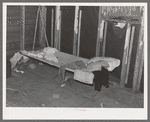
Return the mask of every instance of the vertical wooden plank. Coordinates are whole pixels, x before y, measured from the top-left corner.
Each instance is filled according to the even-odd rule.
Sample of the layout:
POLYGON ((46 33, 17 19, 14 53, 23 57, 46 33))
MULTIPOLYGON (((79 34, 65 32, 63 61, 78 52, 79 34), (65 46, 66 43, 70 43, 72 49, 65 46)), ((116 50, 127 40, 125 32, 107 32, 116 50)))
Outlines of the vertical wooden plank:
POLYGON ((144 55, 143 52, 143 47, 144 47, 142 43, 143 42, 140 42, 138 48, 137 56, 136 57, 136 61, 134 73, 133 84, 132 91, 134 92, 138 92, 140 85, 140 80, 141 76, 140 76, 142 72, 142 69, 143 65, 142 67, 144 60, 143 62, 144 58, 142 55, 144 55))
POLYGON ((42 13, 43 17, 42 15, 43 21, 43 23, 42 24, 44 32, 43 32, 45 37, 46 38, 42 40, 45 41, 46 41, 47 46, 49 47, 49 45, 46 32, 46 17, 47 9, 44 5, 42 8, 42 13))
POLYGON ((52 8, 51 21, 51 47, 54 47, 53 42, 53 32, 54 20, 54 10, 52 8))
POLYGON ((32 50, 34 50, 35 44, 36 35, 37 31, 37 27, 38 23, 39 15, 40 8, 38 8, 37 12, 36 21, 35 25, 36 23, 35 28, 34 37, 32 50))
POLYGON ((73 46, 73 55, 75 55, 76 57, 77 53, 77 46, 78 32, 78 26, 79 22, 78 24, 79 10, 79 6, 76 6, 75 9, 75 14, 74 27, 74 33, 73 46))
POLYGON ((133 44, 134 34, 135 30, 135 26, 132 27, 131 37, 129 49, 128 59, 127 63, 128 61, 127 65, 126 76, 125 80, 125 84, 127 84, 128 80, 129 69, 130 67, 131 56, 133 44))
POLYGON ((46 32, 46 21, 47 9, 44 5, 43 8, 43 25, 44 29, 43 27, 44 31, 45 39, 44 40, 46 41, 48 48, 49 46, 46 32))
POLYGON ((79 18, 79 22, 78 35, 78 44, 77 51, 77 55, 79 58, 80 50, 80 37, 81 25, 82 12, 82 10, 80 10, 79 18))
POLYGON ((100 41, 97 41, 96 46, 96 57, 99 57, 100 45, 100 41))
POLYGON ((60 52, 61 39, 61 17, 62 19, 61 15, 62 15, 60 10, 60 14, 59 18, 60 22, 59 20, 59 25, 58 38, 58 49, 60 52))
POLYGON ((98 29, 97 36, 96 49, 96 56, 95 54, 96 57, 99 56, 99 52, 100 44, 99 38, 100 34, 100 29, 101 17, 102 7, 99 7, 99 12, 98 25, 98 29))
POLYGON ((98 48, 99 52, 98 50, 98 56, 102 56, 102 51, 104 51, 100 48, 104 45, 101 46, 103 39, 103 35, 104 31, 103 33, 104 29, 104 22, 106 21, 102 20, 101 22, 100 31, 99 44, 99 50, 98 48))
POLYGON ((57 42, 57 17, 58 19, 57 15, 58 17, 57 13, 58 7, 57 5, 55 8, 55 31, 54 35, 55 33, 54 38, 54 48, 56 48, 57 42))
POLYGON ((143 47, 142 51, 141 62, 139 66, 139 77, 137 83, 137 92, 141 91, 140 90, 141 80, 143 70, 144 62, 144 44, 143 46, 142 49, 143 47))
POLYGON ((102 54, 103 53, 102 55, 104 58, 105 54, 106 42, 107 29, 108 22, 106 20, 105 22, 104 35, 103 46, 103 50, 102 54))
POLYGON ((25 36, 25 6, 21 6, 21 15, 20 22, 21 20, 20 33, 20 49, 23 50, 24 50, 25 36))
POLYGON ((125 83, 126 73, 127 68, 128 54, 129 44, 130 36, 131 26, 129 22, 127 25, 126 36, 125 40, 124 51, 122 63, 121 76, 121 78, 120 87, 123 88, 125 83))
POLYGON ((46 33, 45 26, 46 28, 46 10, 47 10, 45 6, 40 6, 40 14, 39 23, 40 21, 39 26, 39 45, 40 43, 41 47, 45 47, 46 45, 46 41, 45 43, 46 36, 45 35, 46 33), (44 35, 45 37, 45 38, 44 40, 44 35))
POLYGON ((100 28, 100 39, 101 43, 103 40, 103 36, 104 24, 104 20, 102 20, 100 28))
POLYGON ((102 11, 102 7, 99 7, 99 13, 98 26, 97 40, 96 47, 96 57, 98 57, 100 53, 100 43, 102 40, 103 36, 103 32, 104 22, 101 17, 102 11))
POLYGON ((42 44, 43 32, 42 22, 41 15, 41 6, 39 6, 40 11, 39 24, 39 41, 40 47, 42 44))
POLYGON ((133 84, 132 91, 134 92, 138 92, 139 89, 137 88, 140 86, 137 86, 141 84, 139 82, 138 84, 139 77, 140 79, 139 74, 141 69, 139 69, 143 66, 139 66, 141 65, 139 64, 144 65, 140 62, 142 62, 142 58, 141 58, 143 53, 141 52, 143 52, 144 44, 144 38, 143 40, 144 36, 144 16, 142 16, 141 19, 141 26, 139 36, 138 45, 136 57, 135 68, 134 73, 133 84))
POLYGON ((55 19, 55 39, 54 46, 57 50, 58 48, 59 44, 58 46, 59 38, 59 32, 60 26, 59 28, 60 24, 60 6, 56 6, 56 12, 55 16, 56 14, 55 19))

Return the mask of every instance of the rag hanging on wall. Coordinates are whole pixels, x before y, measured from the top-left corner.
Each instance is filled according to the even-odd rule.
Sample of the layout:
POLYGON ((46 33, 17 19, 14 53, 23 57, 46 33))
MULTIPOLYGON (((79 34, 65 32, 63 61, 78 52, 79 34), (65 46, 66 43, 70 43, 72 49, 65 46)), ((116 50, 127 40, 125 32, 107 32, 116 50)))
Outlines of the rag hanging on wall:
POLYGON ((113 25, 112 26, 114 27, 112 27, 114 32, 114 34, 117 38, 121 39, 124 35, 126 31, 126 23, 118 23, 120 22, 116 23, 117 22, 113 23, 113 25))

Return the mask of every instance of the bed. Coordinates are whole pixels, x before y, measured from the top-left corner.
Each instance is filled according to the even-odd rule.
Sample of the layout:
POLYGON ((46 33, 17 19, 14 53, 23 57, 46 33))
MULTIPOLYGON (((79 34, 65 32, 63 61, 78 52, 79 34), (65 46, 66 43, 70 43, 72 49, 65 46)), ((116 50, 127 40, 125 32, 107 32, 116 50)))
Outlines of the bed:
MULTIPOLYGON (((48 64, 52 66, 54 66, 60 68, 60 67, 65 65, 68 64, 73 63, 71 62, 82 61, 85 63, 89 60, 88 59, 80 57, 79 57, 69 54, 63 52, 57 51, 55 54, 58 59, 58 62, 46 60, 45 58, 41 58, 40 56, 40 58, 36 56, 31 55, 29 54, 35 52, 33 51, 27 51, 23 50, 25 51, 20 51, 21 54, 30 58, 32 58, 48 64)), ((68 68, 67 66, 65 69, 66 70, 74 73, 74 72, 76 69, 76 67, 72 67, 74 66, 68 68)), ((63 81, 65 77, 63 75, 62 80, 63 81)), ((62 74, 65 75, 65 74, 66 73, 62 74)), ((40 53, 39 51, 38 53, 40 53)))
POLYGON ((66 71, 74 72, 74 79, 87 84, 93 84, 93 81, 98 84, 99 89, 100 91, 103 84, 106 87, 108 87, 108 82, 109 72, 114 70, 114 69, 120 65, 120 60, 114 58, 108 57, 97 57, 90 59, 88 59, 76 56, 62 52, 61 52, 54 48, 50 47, 47 47, 40 51, 26 51, 24 50, 19 52, 23 55, 40 61, 59 68, 58 74, 61 75, 61 83, 63 84, 65 81, 66 75, 65 77, 66 71), (102 83, 100 80, 100 79, 103 81, 102 83))

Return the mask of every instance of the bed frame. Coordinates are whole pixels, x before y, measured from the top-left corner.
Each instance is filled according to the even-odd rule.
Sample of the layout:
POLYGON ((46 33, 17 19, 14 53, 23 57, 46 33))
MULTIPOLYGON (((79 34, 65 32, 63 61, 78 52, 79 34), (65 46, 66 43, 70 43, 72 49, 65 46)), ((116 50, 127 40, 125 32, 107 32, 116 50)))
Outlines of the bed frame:
MULTIPOLYGON (((58 68, 59 68, 64 65, 68 64, 72 62, 79 61, 83 61, 85 64, 88 60, 88 59, 76 56, 62 52, 58 51, 57 52, 59 55, 58 60, 59 58, 58 62, 50 61, 45 60, 44 58, 40 58, 32 56, 30 56, 26 53, 24 51, 20 51, 21 54, 30 58, 31 58, 35 59, 44 63, 46 63, 52 66, 54 66, 58 68)), ((69 71, 75 73, 73 72, 77 69, 73 68, 65 68, 65 71, 69 71)), ((61 78, 62 84, 64 80, 65 82, 65 76, 66 72, 63 72, 63 73, 61 78)))

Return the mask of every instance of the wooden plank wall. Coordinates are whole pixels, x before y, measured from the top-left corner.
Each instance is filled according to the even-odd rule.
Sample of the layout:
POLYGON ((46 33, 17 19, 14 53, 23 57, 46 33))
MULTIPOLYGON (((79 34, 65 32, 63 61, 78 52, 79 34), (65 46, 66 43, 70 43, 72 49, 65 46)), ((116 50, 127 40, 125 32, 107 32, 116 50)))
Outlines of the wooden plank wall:
MULTIPOLYGON (((7 36, 6 34, 7 38, 6 45, 7 53, 7 57, 10 57, 14 55, 14 53, 18 52, 20 49, 20 31, 21 31, 20 27, 22 26, 21 20, 20 16, 21 18, 21 6, 8 6, 7 9, 7 36)), ((27 47, 32 47, 33 40, 34 36, 35 23, 36 19, 36 14, 38 7, 36 6, 25 6, 25 49, 29 48, 27 47)), ((36 42, 38 42, 38 33, 37 36, 36 42)))
POLYGON ((20 6, 8 6, 7 9, 7 28, 6 26, 7 30, 6 29, 7 33, 7 39, 6 44, 7 56, 10 55, 11 55, 16 52, 20 50, 20 6))
POLYGON ((47 40, 46 29, 45 31, 46 27, 46 18, 47 8, 45 6, 41 6, 40 9, 39 23, 39 44, 41 48, 44 48, 46 45, 49 46, 48 39, 47 40))
POLYGON ((74 46, 78 47, 77 46, 77 45, 72 44, 76 41, 77 43, 77 36, 78 35, 74 36, 74 28, 75 24, 74 26, 75 18, 75 6, 62 6, 60 7, 61 11, 61 36, 60 40, 61 40, 60 46, 60 50, 63 52, 71 54, 76 54, 74 53, 73 53, 73 49, 76 52, 74 49, 74 46), (73 38, 76 37, 76 39, 73 38))
MULTIPOLYGON (((29 49, 31 49, 33 44, 34 36, 36 22, 36 18, 38 7, 39 6, 25 6, 25 47, 26 51, 29 46, 29 49)), ((37 29, 37 35, 36 33, 37 36, 35 40, 36 45, 39 41, 38 37, 40 36, 38 36, 39 34, 37 29)))

